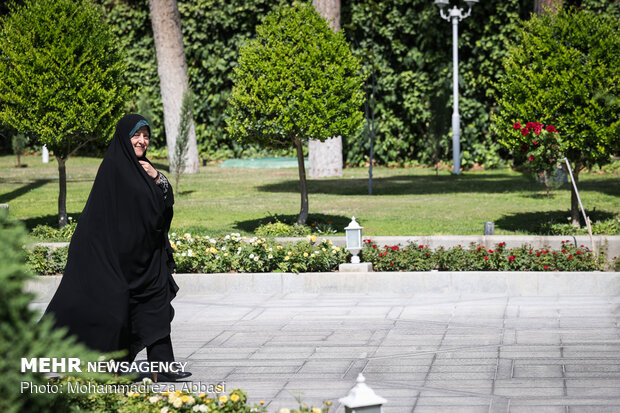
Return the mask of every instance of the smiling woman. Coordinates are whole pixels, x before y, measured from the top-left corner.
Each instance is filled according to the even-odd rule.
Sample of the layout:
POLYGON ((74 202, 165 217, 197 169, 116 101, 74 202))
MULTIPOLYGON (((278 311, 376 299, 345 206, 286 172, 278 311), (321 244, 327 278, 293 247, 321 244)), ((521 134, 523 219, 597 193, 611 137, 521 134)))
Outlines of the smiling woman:
MULTIPOLYGON (((146 346, 149 361, 173 362, 174 358, 170 336, 170 324, 174 314, 171 303, 178 289, 171 275, 175 264, 167 235, 173 215, 174 196, 166 178, 156 170, 145 156, 150 136, 149 123, 141 115, 127 115, 121 119, 97 175, 85 207, 80 217, 70 245, 63 279, 46 312, 53 315, 58 326, 68 328, 69 332, 90 348, 104 352, 125 351, 130 362, 146 346)), ((166 374, 171 379, 190 376, 187 372, 180 371, 166 374)))

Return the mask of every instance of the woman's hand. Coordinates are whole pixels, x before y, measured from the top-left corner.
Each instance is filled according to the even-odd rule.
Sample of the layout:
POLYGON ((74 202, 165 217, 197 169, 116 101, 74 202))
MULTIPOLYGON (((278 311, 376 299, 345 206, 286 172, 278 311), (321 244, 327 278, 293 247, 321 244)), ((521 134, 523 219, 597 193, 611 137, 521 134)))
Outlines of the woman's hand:
POLYGON ((145 171, 150 177, 154 179, 159 180, 159 173, 155 170, 151 164, 145 161, 139 161, 139 162, 145 171))

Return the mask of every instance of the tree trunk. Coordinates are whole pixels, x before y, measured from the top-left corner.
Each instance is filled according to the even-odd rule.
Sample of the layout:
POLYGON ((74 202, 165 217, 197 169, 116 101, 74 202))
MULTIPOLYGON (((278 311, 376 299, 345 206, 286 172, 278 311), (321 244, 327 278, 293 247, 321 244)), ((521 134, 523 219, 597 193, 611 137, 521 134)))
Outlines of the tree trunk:
MULTIPOLYGON (((318 140, 310 140, 308 147, 308 152, 309 168, 308 173, 311 178, 338 176, 342 176, 343 167, 342 140, 341 135, 327 139, 324 143, 318 140)), ((313 0, 313 5, 319 14, 325 18, 332 29, 336 32, 340 30, 340 0, 313 0)))
POLYGON ((300 212, 297 219, 297 224, 305 225, 308 217, 308 196, 307 185, 304 161, 303 150, 303 146, 301 141, 299 138, 295 138, 294 141, 297 151, 298 167, 300 182, 301 204, 300 212))
POLYGON ((577 193, 575 192, 575 188, 578 184, 578 178, 579 170, 577 165, 572 172, 573 175, 574 185, 571 185, 571 221, 573 226, 579 228, 581 227, 580 222, 579 201, 578 203, 577 193))
POLYGON ((537 15, 541 15, 545 13, 545 8, 550 8, 553 12, 557 12, 558 9, 562 6, 563 0, 535 0, 534 11, 537 15))
POLYGON ((58 212, 58 221, 59 229, 67 225, 68 219, 67 220, 66 199, 67 194, 66 175, 66 157, 56 156, 56 158, 58 163, 59 181, 58 212))
MULTIPOLYGON (((174 150, 180 122, 183 97, 185 92, 189 89, 188 85, 187 70, 179 12, 176 0, 149 0, 151 21, 156 52, 161 95, 163 104, 164 120, 169 161, 173 163, 174 150)), ((199 165, 194 122, 191 122, 184 172, 189 173, 197 173, 199 165)))

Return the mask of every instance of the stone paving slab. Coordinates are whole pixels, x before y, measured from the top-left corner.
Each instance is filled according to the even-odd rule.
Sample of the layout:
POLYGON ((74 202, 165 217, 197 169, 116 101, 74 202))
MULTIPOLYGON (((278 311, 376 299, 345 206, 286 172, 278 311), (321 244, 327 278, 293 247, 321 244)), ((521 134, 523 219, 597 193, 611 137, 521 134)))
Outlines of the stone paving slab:
MULTIPOLYGON (((172 338, 177 358, 186 362, 193 373, 191 384, 225 383, 228 391, 238 387, 247 392, 251 402, 264 401, 272 413, 283 407, 297 407, 297 397, 305 404, 316 406, 329 399, 333 404, 332 413, 345 412, 337 400, 347 394, 359 373, 363 373, 371 387, 389 402, 384 407, 384 413, 465 412, 526 412, 531 413, 620 412, 620 328, 618 324, 619 296, 511 296, 486 294, 467 295, 399 294, 390 295, 336 294, 201 294, 181 294, 173 302, 176 312, 172 327, 172 338)), ((43 309, 47 303, 43 301, 34 305, 43 309)), ((146 359, 144 352, 137 359, 146 359)))

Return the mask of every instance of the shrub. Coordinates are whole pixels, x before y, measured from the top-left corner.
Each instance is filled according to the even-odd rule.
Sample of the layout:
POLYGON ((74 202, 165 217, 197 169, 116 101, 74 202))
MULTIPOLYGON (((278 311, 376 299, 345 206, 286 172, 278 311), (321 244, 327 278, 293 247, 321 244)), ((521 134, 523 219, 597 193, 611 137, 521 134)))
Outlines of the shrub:
POLYGON ((423 245, 409 245, 405 247, 395 246, 387 246, 379 247, 370 240, 365 240, 361 258, 365 261, 373 263, 373 267, 382 271, 427 271, 435 269, 441 271, 601 271, 605 265, 603 257, 596 258, 585 245, 575 246, 566 241, 562 241, 563 247, 558 252, 549 248, 533 249, 526 245, 516 248, 507 249, 505 243, 500 243, 494 247, 490 248, 481 245, 471 244, 470 248, 464 248, 460 245, 452 248, 440 248, 434 251, 423 245))
MULTIPOLYGON (((609 163, 612 155, 620 150, 620 120, 617 115, 619 110, 620 58, 620 20, 611 16, 568 8, 555 13, 547 13, 524 22, 520 34, 519 40, 510 47, 508 56, 504 62, 505 75, 499 80, 499 110, 494 118, 496 131, 502 144, 511 150, 520 151, 524 142, 522 137, 512 132, 512 125, 518 121, 535 121, 554 125, 560 132, 564 146, 563 154, 572 164, 574 178, 577 182, 581 169, 609 163)), ((579 225, 578 201, 573 190, 571 200, 571 217, 575 226, 579 225)))
POLYGON ((255 231, 255 234, 260 237, 296 237, 309 235, 312 231, 308 226, 296 224, 290 225, 276 220, 276 222, 271 222, 264 224, 258 226, 255 231))
POLYGON ((73 221, 72 217, 69 217, 67 225, 61 228, 56 228, 46 225, 38 225, 31 231, 31 235, 39 239, 51 242, 58 242, 69 241, 73 235, 74 232, 77 225, 77 223, 73 221))
POLYGON ((19 133, 12 137, 12 147, 13 151, 17 158, 17 167, 21 167, 21 157, 25 152, 28 141, 27 137, 23 134, 19 133))
POLYGON ((39 321, 40 314, 28 307, 33 295, 24 292, 23 285, 31 276, 25 265, 25 252, 23 245, 25 238, 25 231, 21 225, 7 220, 5 216, 0 216, 0 290, 0 352, 2 356, 0 360, 0 394, 0 411, 9 413, 20 412, 47 412, 70 411, 70 396, 65 393, 21 391, 21 382, 27 382, 37 386, 46 385, 48 381, 44 374, 27 371, 22 374, 20 366, 21 358, 52 357, 77 357, 85 361, 96 359, 99 355, 88 350, 74 340, 64 338, 65 331, 52 329, 51 319, 45 318, 39 321))
MULTIPOLYGON (((588 233, 587 228, 577 228, 568 223, 549 222, 544 224, 538 229, 541 234, 556 235, 587 235, 588 233)), ((591 225, 592 233, 596 235, 620 235, 620 216, 602 221, 596 221, 591 225)))

